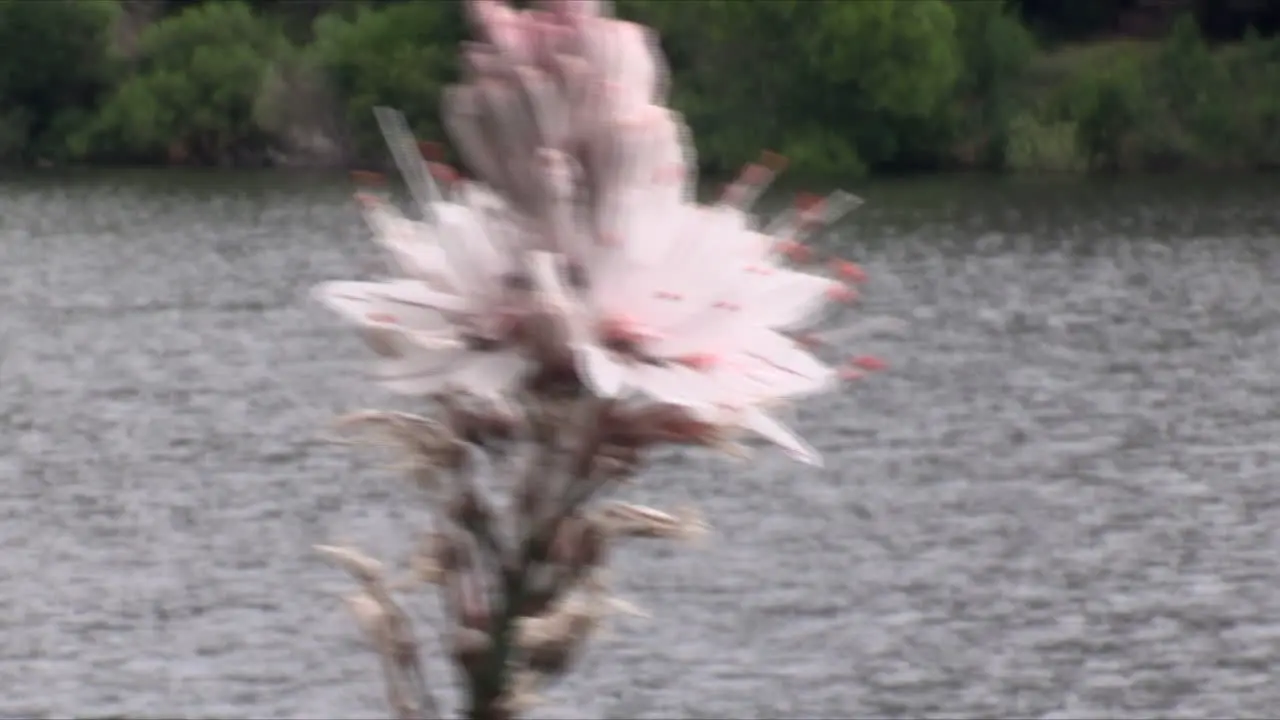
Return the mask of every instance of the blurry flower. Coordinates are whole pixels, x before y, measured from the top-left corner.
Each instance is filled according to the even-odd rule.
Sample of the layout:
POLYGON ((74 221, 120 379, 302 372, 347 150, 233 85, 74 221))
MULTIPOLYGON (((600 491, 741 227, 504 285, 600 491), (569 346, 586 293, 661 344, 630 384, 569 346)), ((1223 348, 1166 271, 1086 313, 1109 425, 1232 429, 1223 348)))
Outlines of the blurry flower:
POLYGON ((402 277, 378 282, 336 281, 317 286, 314 296, 360 329, 383 357, 374 373, 375 378, 394 393, 431 394, 456 389, 486 396, 502 395, 528 368, 517 341, 530 307, 529 281, 519 265, 519 234, 506 218, 500 199, 483 189, 467 183, 453 201, 431 200, 424 221, 409 220, 384 201, 371 195, 359 195, 376 242, 388 252, 402 277))
POLYGON ((462 156, 484 184, 459 180, 447 200, 432 181, 435 163, 426 163, 400 114, 379 108, 378 119, 424 219, 411 221, 377 198, 364 196, 366 217, 402 277, 385 282, 332 282, 318 289, 319 298, 357 325, 382 357, 377 376, 390 390, 431 395, 455 389, 493 397, 509 392, 525 375, 570 364, 584 384, 601 397, 631 398, 679 409, 688 435, 706 443, 741 430, 758 434, 805 462, 818 462, 816 452, 766 412, 785 402, 829 389, 856 374, 829 367, 812 355, 802 333, 830 303, 856 300, 852 284, 866 279, 861 267, 833 259, 817 274, 799 268, 816 259, 805 238, 861 202, 846 194, 800 197, 794 207, 760 230, 749 210, 785 163, 773 153, 750 165, 714 205, 697 204, 689 196, 694 177, 687 133, 677 114, 660 104, 663 71, 653 38, 644 27, 600 15, 600 3, 559 0, 519 12, 496 0, 475 0, 467 5, 483 41, 467 46, 463 84, 451 88, 443 101, 446 123, 462 156))

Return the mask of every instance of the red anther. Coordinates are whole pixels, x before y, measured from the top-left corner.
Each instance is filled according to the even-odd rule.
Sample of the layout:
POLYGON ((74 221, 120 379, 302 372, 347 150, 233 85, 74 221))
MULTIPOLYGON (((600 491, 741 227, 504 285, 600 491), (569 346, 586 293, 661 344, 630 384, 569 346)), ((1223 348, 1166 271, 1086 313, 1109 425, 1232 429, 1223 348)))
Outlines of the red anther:
POLYGON ((767 150, 762 152, 759 163, 776 174, 785 170, 788 164, 788 159, 781 154, 767 150))
POLYGON ((850 261, 839 259, 833 259, 830 264, 834 272, 841 278, 850 282, 857 283, 862 283, 867 280, 867 276, 864 270, 857 264, 850 261))
POLYGON ((855 381, 863 378, 867 374, 862 371, 851 367, 846 366, 838 369, 837 374, 840 379, 844 381, 855 381))
POLYGON ((849 366, 868 372, 873 372, 885 370, 888 364, 882 359, 878 357, 869 355, 862 355, 851 358, 849 362, 849 366))
POLYGON ((382 204, 382 200, 375 195, 358 191, 354 196, 357 201, 363 206, 367 208, 371 208, 376 207, 382 204))
POLYGON ((376 172, 360 170, 355 170, 350 173, 351 179, 358 185, 374 185, 378 186, 387 184, 385 175, 376 172))
POLYGON ((859 297, 858 292, 853 288, 842 283, 833 283, 826 293, 827 297, 832 300, 838 302, 853 302, 859 297))
POLYGON ((421 141, 417 143, 418 149, 423 158, 433 162, 441 162, 444 157, 443 149, 439 143, 430 141, 421 141))
POLYGON ((383 312, 370 312, 365 315, 365 317, 368 321, 379 324, 398 324, 398 318, 391 314, 383 312))
POLYGON ((718 356, 708 353, 695 353, 682 356, 675 359, 675 362, 691 369, 699 371, 706 371, 716 366, 719 362, 718 356))
POLYGON ((792 260, 801 263, 809 261, 812 256, 812 251, 809 247, 794 241, 784 241, 778 245, 778 251, 792 260))

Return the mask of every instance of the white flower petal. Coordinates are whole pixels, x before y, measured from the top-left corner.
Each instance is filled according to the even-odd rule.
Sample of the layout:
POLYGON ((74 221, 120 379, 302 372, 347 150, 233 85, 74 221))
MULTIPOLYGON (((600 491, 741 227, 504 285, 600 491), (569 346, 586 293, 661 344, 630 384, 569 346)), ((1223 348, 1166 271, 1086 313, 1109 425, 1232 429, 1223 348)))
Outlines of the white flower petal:
POLYGON ((391 392, 406 395, 428 395, 440 392, 446 387, 457 367, 472 354, 465 350, 457 349, 434 351, 412 346, 403 340, 394 344, 398 353, 396 357, 379 361, 371 373, 372 379, 391 392))
POLYGON ((775 269, 770 274, 751 277, 745 286, 741 303, 745 311, 752 314, 753 322, 767 328, 785 328, 802 322, 810 317, 828 302, 830 291, 838 284, 830 278, 787 270, 775 269))
POLYGON ((706 409, 710 407, 709 398, 720 391, 713 380, 702 374, 683 366, 675 365, 666 366, 648 365, 640 365, 632 370, 632 382, 636 389, 658 401, 691 409, 706 409))
POLYGON ((581 379, 597 396, 607 398, 617 397, 627 385, 627 368, 612 357, 607 351, 597 345, 586 344, 577 346, 574 353, 577 369, 581 379))
POLYGON ((783 449, 794 459, 807 464, 822 467, 822 460, 819 452, 780 422, 756 408, 746 408, 741 413, 738 423, 742 428, 755 433, 783 449))
POLYGON ((444 314, 461 312, 468 309, 470 303, 458 296, 432 290, 424 283, 416 281, 365 282, 354 281, 334 281, 320 284, 313 289, 313 295, 321 302, 356 324, 368 326, 403 328, 431 332, 442 332, 451 327, 444 314))
POLYGON ((405 275, 438 284, 451 291, 460 290, 459 283, 440 247, 428 239, 428 225, 401 218, 402 224, 389 231, 375 233, 375 241, 387 251, 398 268, 405 275))
POLYGON ((761 388, 762 393, 770 397, 781 398, 812 394, 829 389, 836 384, 838 377, 836 370, 820 361, 789 338, 768 330, 757 330, 743 349, 741 371, 761 388))

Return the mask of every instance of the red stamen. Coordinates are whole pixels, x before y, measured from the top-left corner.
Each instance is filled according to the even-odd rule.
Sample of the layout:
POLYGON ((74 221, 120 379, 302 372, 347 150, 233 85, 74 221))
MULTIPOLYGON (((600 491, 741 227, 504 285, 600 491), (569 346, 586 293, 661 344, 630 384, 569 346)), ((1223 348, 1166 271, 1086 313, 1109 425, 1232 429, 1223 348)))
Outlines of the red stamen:
POLYGON ((853 283, 862 283, 867 280, 867 276, 864 270, 858 265, 850 261, 839 259, 835 259, 831 261, 831 266, 838 277, 853 283))
POLYGON ((851 358, 849 362, 850 366, 868 372, 873 372, 885 370, 888 366, 884 360, 878 357, 869 355, 862 355, 851 358))
POLYGON ((866 376, 866 373, 855 368, 846 366, 838 369, 837 374, 840 379, 844 381, 855 381, 861 379, 866 376))
POLYGON ((833 283, 826 293, 827 297, 832 300, 838 302, 854 302, 859 296, 858 292, 853 288, 842 283, 833 283))
POLYGON ((391 314, 383 312, 372 312, 366 314, 365 317, 368 321, 379 324, 398 324, 398 320, 397 317, 391 314))

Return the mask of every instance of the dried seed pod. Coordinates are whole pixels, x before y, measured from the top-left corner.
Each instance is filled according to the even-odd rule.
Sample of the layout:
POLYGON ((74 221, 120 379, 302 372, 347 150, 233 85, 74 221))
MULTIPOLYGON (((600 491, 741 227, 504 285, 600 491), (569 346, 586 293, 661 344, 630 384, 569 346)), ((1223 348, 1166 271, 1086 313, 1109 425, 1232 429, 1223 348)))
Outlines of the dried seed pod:
POLYGON ((382 563, 353 548, 327 545, 316 545, 315 549, 333 561, 363 584, 379 583, 385 573, 382 563))
POLYGON ((592 518, 602 531, 615 536, 659 538, 692 539, 704 535, 710 529, 699 513, 689 507, 674 514, 667 513, 650 507, 622 502, 612 502, 600 506, 592 512, 592 518))
POLYGON ((553 677, 563 674, 570 666, 589 634, 589 618, 579 600, 575 603, 559 603, 543 616, 520 618, 517 630, 517 643, 524 651, 524 662, 528 668, 540 674, 553 677))
POLYGON ((509 688, 500 701, 499 705, 514 717, 521 716, 540 702, 542 698, 536 694, 538 683, 538 673, 526 669, 517 671, 509 688))
POLYGON ((553 537, 549 555, 550 562, 567 568, 573 575, 578 575, 587 570, 599 566, 604 560, 607 553, 606 536, 602 527, 587 518, 576 515, 564 519, 560 522, 553 537))
POLYGON ((429 584, 439 584, 443 578, 443 572, 440 560, 435 554, 437 541, 431 534, 426 534, 419 539, 415 550, 410 557, 409 566, 411 577, 416 581, 429 584))
POLYGON ((344 604, 354 617, 358 626, 368 641, 376 646, 381 643, 386 635, 386 630, 388 622, 388 614, 383 606, 369 593, 365 591, 359 591, 343 596, 344 604))

